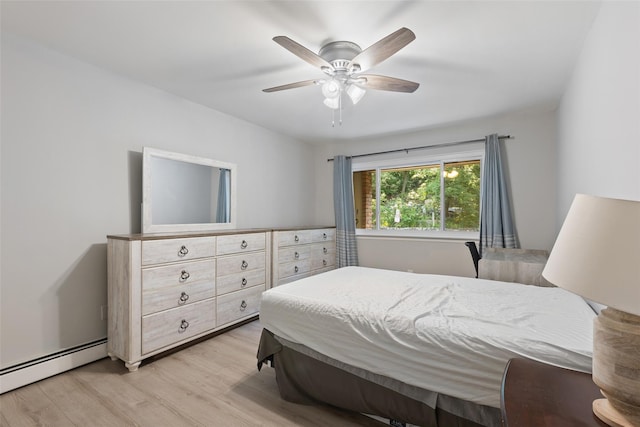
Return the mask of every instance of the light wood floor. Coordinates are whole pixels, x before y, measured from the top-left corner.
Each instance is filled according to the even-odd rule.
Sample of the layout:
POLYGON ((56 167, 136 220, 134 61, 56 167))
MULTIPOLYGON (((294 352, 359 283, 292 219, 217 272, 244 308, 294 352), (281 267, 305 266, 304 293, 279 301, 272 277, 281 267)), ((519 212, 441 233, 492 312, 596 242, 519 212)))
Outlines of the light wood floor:
POLYGON ((4 427, 33 426, 176 426, 379 426, 383 424, 362 415, 343 411, 327 406, 312 406, 293 404, 280 399, 273 369, 265 366, 259 373, 256 367, 256 355, 261 327, 259 321, 254 321, 210 339, 142 365, 137 372, 129 373, 121 361, 112 361, 107 358, 4 394, 0 396, 0 424, 4 427))

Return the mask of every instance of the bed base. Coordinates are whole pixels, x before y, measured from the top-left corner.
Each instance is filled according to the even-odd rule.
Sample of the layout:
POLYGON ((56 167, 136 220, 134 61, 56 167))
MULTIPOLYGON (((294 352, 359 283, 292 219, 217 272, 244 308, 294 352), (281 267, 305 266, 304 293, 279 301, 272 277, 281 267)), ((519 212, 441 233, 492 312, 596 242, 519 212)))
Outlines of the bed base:
POLYGON ((391 420, 392 425, 404 425, 460 427, 500 426, 500 409, 478 405, 433 392, 425 390, 420 398, 410 397, 377 382, 394 382, 392 380, 373 382, 370 375, 357 374, 358 369, 351 367, 351 373, 330 363, 312 355, 312 351, 301 352, 299 346, 294 349, 285 341, 263 328, 258 351, 258 369, 268 361, 275 370, 278 387, 281 396, 284 400, 301 404, 327 404, 344 409, 380 417, 391 420))

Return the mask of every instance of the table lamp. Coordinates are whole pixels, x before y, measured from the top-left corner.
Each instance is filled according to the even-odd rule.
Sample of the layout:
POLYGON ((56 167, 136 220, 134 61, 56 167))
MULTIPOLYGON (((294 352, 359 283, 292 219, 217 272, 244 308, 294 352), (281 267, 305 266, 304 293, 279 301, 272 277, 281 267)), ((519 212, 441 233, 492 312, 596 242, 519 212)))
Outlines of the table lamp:
POLYGON ((542 274, 551 283, 588 299, 608 306, 594 319, 593 346, 593 381, 600 388, 604 398, 595 400, 592 406, 594 414, 609 426, 640 426, 640 201, 622 200, 576 194, 542 274))

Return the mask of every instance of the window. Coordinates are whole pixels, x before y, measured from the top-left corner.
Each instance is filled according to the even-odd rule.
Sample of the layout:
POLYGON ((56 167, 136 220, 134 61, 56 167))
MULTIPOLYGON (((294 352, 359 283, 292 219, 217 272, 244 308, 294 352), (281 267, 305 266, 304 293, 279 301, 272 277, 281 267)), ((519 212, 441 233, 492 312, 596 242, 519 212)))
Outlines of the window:
POLYGON ((361 235, 364 230, 372 230, 397 233, 402 232, 413 234, 447 234, 465 232, 477 233, 479 229, 480 201, 481 161, 482 153, 475 152, 446 159, 422 159, 419 163, 391 165, 380 163, 374 167, 366 164, 354 164, 353 178, 356 219, 356 227, 361 235))

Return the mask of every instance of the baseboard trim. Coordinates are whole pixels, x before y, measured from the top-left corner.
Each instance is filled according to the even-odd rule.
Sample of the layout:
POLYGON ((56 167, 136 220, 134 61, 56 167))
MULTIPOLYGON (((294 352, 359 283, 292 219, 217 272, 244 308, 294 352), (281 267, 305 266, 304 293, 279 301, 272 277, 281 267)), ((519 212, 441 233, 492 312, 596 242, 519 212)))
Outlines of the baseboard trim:
POLYGON ((107 346, 106 339, 104 339, 69 350, 40 358, 34 361, 24 363, 20 365, 3 370, 0 376, 0 394, 13 390, 18 388, 41 380, 107 357, 107 346))

